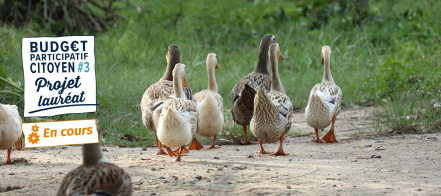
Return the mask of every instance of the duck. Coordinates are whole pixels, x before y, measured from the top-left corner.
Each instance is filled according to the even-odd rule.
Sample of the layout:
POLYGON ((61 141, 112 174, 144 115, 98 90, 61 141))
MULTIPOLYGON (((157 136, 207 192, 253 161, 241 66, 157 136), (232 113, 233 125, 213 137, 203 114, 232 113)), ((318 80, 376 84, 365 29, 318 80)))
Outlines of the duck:
MULTIPOLYGON (((182 62, 182 55, 179 48, 177 44, 172 44, 168 46, 168 50, 166 54, 167 66, 166 70, 162 78, 157 82, 148 87, 144 93, 140 103, 143 124, 152 132, 154 133, 156 138, 158 149, 157 155, 164 155, 177 156, 169 147, 165 147, 168 153, 163 150, 163 146, 159 140, 156 133, 157 131, 157 124, 159 123, 154 121, 154 113, 159 113, 156 115, 159 115, 161 111, 161 106, 164 102, 167 99, 174 94, 173 83, 173 78, 172 73, 174 68, 176 64, 182 62)), ((184 90, 185 95, 188 100, 193 100, 192 89, 184 79, 183 85, 185 85, 184 90)), ((189 152, 186 148, 184 153, 189 152)))
POLYGON ((184 93, 182 84, 185 80, 185 64, 177 63, 173 71, 173 85, 175 93, 175 98, 165 100, 161 107, 161 111, 158 122, 157 131, 158 138, 161 143, 169 147, 178 147, 179 151, 176 161, 181 161, 181 156, 185 147, 193 138, 197 128, 198 121, 197 102, 187 99, 184 93))
POLYGON ((20 150, 23 148, 22 137, 22 131, 21 127, 22 121, 18 111, 18 107, 15 105, 0 104, 0 149, 7 149, 7 160, 2 164, 14 164, 11 160, 12 145, 18 150, 20 150))
POLYGON ((332 76, 330 67, 331 49, 329 46, 323 46, 321 51, 321 55, 322 59, 320 63, 324 65, 324 70, 322 82, 315 85, 310 92, 308 103, 305 110, 305 118, 308 125, 314 128, 316 136, 317 137, 311 140, 318 143, 338 143, 335 137, 334 130, 334 126, 336 118, 339 113, 341 109, 342 91, 339 86, 336 85, 332 76), (320 140, 318 133, 318 129, 323 129, 329 126, 332 123, 330 130, 320 140))
MULTIPOLYGON (((126 196, 132 195, 132 185, 130 175, 125 170, 114 164, 110 163, 108 158, 102 153, 100 141, 98 143, 82 144, 83 163, 80 166, 69 172, 63 179, 57 193, 57 196, 78 195, 103 195, 126 196)), ((96 125, 101 139, 102 133, 101 129, 96 125)))
MULTIPOLYGON (((214 53, 209 53, 207 56, 206 62, 208 78, 208 89, 203 90, 193 95, 197 103, 198 117, 198 126, 196 132, 198 134, 205 137, 214 137, 211 146, 207 149, 220 148, 220 147, 215 145, 217 134, 221 131, 224 124, 223 107, 223 100, 222 96, 218 92, 218 88, 215 77, 215 69, 219 68, 217 61, 217 55, 214 53)), ((203 148, 203 145, 199 143, 195 136, 190 145, 189 150, 198 150, 203 148)))
POLYGON ((232 105, 231 110, 233 121, 238 124, 242 126, 243 131, 244 135, 243 145, 254 144, 254 143, 249 141, 247 135, 247 127, 250 123, 251 119, 253 115, 254 103, 254 98, 258 89, 261 88, 266 91, 269 91, 271 87, 271 78, 269 74, 268 61, 268 49, 270 44, 275 43, 275 35, 270 34, 266 34, 262 39, 260 43, 259 50, 258 61, 255 67, 254 71, 244 77, 237 82, 233 87, 231 94, 232 105))
POLYGON ((260 149, 259 154, 269 154, 270 152, 264 150, 262 144, 263 142, 272 143, 280 139, 280 145, 277 152, 271 154, 279 157, 280 156, 289 155, 289 153, 285 153, 283 149, 283 143, 286 133, 290 130, 292 122, 291 117, 294 109, 290 99, 286 94, 278 74, 278 60, 284 60, 284 58, 281 54, 279 44, 275 43, 270 45, 268 53, 271 67, 271 76, 272 82, 270 92, 266 93, 263 88, 259 88, 254 99, 254 107, 253 116, 250 122, 250 128, 253 135, 259 139, 260 149))

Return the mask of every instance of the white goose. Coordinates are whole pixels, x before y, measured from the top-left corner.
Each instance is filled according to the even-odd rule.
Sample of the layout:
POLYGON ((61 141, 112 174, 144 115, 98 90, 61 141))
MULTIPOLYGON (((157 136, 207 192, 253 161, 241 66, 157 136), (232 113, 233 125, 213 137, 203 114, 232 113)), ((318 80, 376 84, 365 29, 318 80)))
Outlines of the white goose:
MULTIPOLYGON (((209 53, 207 56, 206 62, 208 78, 208 89, 200 91, 193 96, 198 103, 198 124, 197 133, 202 136, 209 137, 213 137, 213 141, 209 149, 214 148, 220 148, 217 146, 215 146, 215 142, 217 135, 217 133, 221 131, 224 123, 223 108, 223 100, 220 94, 218 94, 218 88, 215 77, 215 69, 219 68, 217 62, 217 58, 215 53, 209 53)), ((192 142, 189 148, 190 150, 195 149, 199 150, 204 147, 194 137, 192 142)))
POLYGON ((21 150, 23 148, 22 141, 22 131, 21 126, 22 120, 17 109, 17 106, 13 105, 6 105, 0 104, 0 149, 8 149, 6 162, 3 164, 13 164, 10 157, 12 150, 13 145, 17 150, 21 150))
POLYGON ((316 137, 313 141, 318 143, 322 142, 327 143, 333 142, 338 143, 335 137, 334 132, 334 125, 336 117, 339 113, 341 109, 342 91, 335 83, 331 74, 330 66, 330 62, 331 50, 329 46, 323 46, 321 51, 322 61, 321 61, 324 66, 324 70, 323 79, 321 83, 315 85, 312 89, 310 93, 308 104, 305 110, 305 117, 307 124, 315 129, 316 137), (323 129, 332 124, 330 131, 320 140, 318 133, 318 129, 323 129))
POLYGON ((160 107, 162 107, 157 128, 157 135, 160 142, 169 147, 181 147, 176 161, 180 161, 182 152, 184 151, 185 146, 192 140, 197 128, 198 116, 196 102, 188 99, 186 97, 183 90, 182 83, 185 76, 185 64, 177 63, 173 71, 173 85, 176 98, 166 100, 160 107))

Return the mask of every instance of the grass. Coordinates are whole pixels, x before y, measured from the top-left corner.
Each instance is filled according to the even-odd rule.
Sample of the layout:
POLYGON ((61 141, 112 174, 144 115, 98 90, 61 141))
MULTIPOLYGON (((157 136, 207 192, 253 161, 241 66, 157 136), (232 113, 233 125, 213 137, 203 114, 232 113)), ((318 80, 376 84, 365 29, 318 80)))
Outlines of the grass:
POLYGON ((441 130, 441 122, 439 118, 441 114, 441 107, 439 101, 441 97, 439 94, 428 95, 428 94, 421 92, 415 92, 411 93, 409 92, 400 97, 384 99, 383 110, 374 113, 373 118, 375 123, 375 127, 380 131, 384 133, 421 133, 430 133, 441 130))
MULTIPOLYGON (((156 11, 152 13, 137 12, 133 10, 125 10, 120 13, 129 19, 120 23, 117 27, 95 37, 97 92, 98 108, 96 114, 82 114, 55 116, 53 120, 83 119, 90 116, 97 116, 100 120, 100 124, 105 130, 107 143, 113 145, 129 145, 142 146, 154 144, 154 136, 142 124, 139 106, 142 95, 148 86, 159 80, 165 70, 166 63, 165 55, 168 44, 178 43, 183 56, 183 63, 187 65, 187 80, 195 92, 205 89, 207 85, 205 60, 207 53, 217 52, 220 69, 215 70, 220 93, 224 98, 226 125, 223 132, 229 131, 235 135, 242 136, 241 128, 233 123, 229 111, 231 104, 230 93, 234 83, 253 70, 257 60, 258 47, 261 37, 268 33, 274 34, 286 59, 279 62, 279 74, 286 91, 296 107, 305 107, 310 89, 322 79, 323 67, 320 63, 320 51, 322 45, 330 45, 332 50, 331 67, 334 79, 343 91, 343 106, 362 105, 374 99, 381 107, 383 99, 391 99, 384 107, 389 111, 388 107, 400 108, 399 101, 409 92, 422 91, 433 94, 439 93, 438 87, 441 81, 440 43, 441 35, 440 9, 441 1, 370 1, 369 16, 359 25, 354 25, 354 12, 348 11, 342 15, 337 9, 325 22, 315 10, 316 6, 323 10, 331 9, 325 5, 309 5, 307 1, 228 1, 221 4, 216 1, 182 1, 182 17, 176 17, 180 11, 179 0, 163 3, 156 1, 134 1, 140 5, 156 11), (121 139, 126 133, 147 141, 129 141, 121 139), (409 82, 410 76, 423 76, 422 80, 409 82), (280 7, 285 9, 284 21, 278 16, 280 7)), ((38 29, 33 25, 20 29, 4 25, 0 31, 0 62, 9 77, 15 80, 23 81, 21 58, 21 37, 54 36, 49 32, 38 29)), ((8 98, 8 103, 22 105, 22 100, 8 98)), ((382 115, 392 116, 396 113, 387 113, 382 115)), ((29 122, 39 119, 24 119, 29 122)), ((208 142, 210 138, 202 140, 208 142)))

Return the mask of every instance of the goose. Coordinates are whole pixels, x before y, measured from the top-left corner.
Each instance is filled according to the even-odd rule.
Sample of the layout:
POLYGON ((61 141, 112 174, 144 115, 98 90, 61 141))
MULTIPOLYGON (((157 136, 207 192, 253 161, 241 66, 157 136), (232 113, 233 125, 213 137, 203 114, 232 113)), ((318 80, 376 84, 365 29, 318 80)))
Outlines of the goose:
POLYGON ((169 147, 179 147, 180 149, 176 161, 181 161, 181 155, 185 147, 192 139, 196 131, 198 120, 197 105, 195 101, 189 100, 186 97, 183 90, 182 84, 185 80, 185 64, 177 63, 173 71, 173 85, 176 98, 166 100, 162 105, 157 127, 157 135, 160 142, 169 147))
MULTIPOLYGON (((202 136, 209 137, 214 137, 211 146, 207 149, 218 148, 215 144, 217 133, 221 131, 224 123, 223 108, 223 101, 222 97, 218 92, 218 88, 215 77, 215 69, 218 69, 217 58, 215 53, 209 53, 207 56, 206 62, 208 78, 208 89, 199 92, 194 94, 194 98, 197 102, 198 114, 198 124, 197 133, 202 136)), ((190 145, 189 150, 197 149, 198 150, 204 148, 194 137, 192 142, 190 145)))
MULTIPOLYGON (((166 54, 167 66, 166 71, 161 79, 157 82, 148 87, 144 94, 140 103, 142 114, 142 119, 143 123, 149 130, 155 134, 156 139, 158 147, 157 155, 168 155, 162 148, 163 146, 158 139, 156 132, 157 128, 157 121, 155 122, 153 117, 155 112, 160 114, 161 110, 161 106, 164 102, 170 96, 174 94, 173 83, 173 78, 172 73, 174 68, 176 64, 181 62, 182 58, 182 55, 179 48, 176 44, 172 44, 168 46, 168 51, 166 54)), ((184 79, 183 85, 185 85, 184 89, 185 95, 189 101, 193 99, 191 88, 184 79)), ((169 147, 166 147, 168 153, 172 156, 176 156, 176 154, 171 151, 169 147)), ((189 151, 184 151, 185 153, 189 151)))
MULTIPOLYGON (((107 157, 102 152, 100 142, 96 143, 88 144, 83 144, 82 149, 83 153, 83 163, 79 166, 67 174, 63 179, 56 196, 85 195, 105 195, 124 196, 128 196, 132 194, 132 186, 131 179, 128 173, 123 169, 114 164, 110 163, 107 157)), ((98 126, 97 127, 101 139, 102 132, 98 126)))
POLYGON ((0 104, 0 149, 7 149, 7 160, 2 164, 13 164, 13 160, 12 162, 11 159, 12 146, 14 146, 16 150, 20 150, 23 148, 22 137, 22 130, 21 128, 22 120, 20 116, 16 105, 12 105, 0 104))
POLYGON ((310 93, 308 102, 307 106, 305 110, 305 118, 308 125, 314 128, 316 136, 316 139, 311 140, 318 143, 338 143, 335 137, 334 132, 334 125, 336 118, 339 113, 341 109, 342 91, 335 83, 331 74, 330 65, 331 50, 329 46, 323 46, 321 52, 322 60, 321 62, 324 66, 324 71, 323 78, 321 83, 315 85, 312 89, 310 93), (332 123, 331 129, 324 135, 321 141, 318 134, 318 129, 323 129, 330 125, 332 123))
POLYGON ((254 71, 241 79, 235 84, 233 88, 231 93, 232 105, 231 110, 233 121, 238 124, 241 125, 244 133, 244 138, 243 145, 254 144, 248 140, 247 133, 247 127, 250 123, 251 119, 253 115, 254 103, 254 97, 258 88, 261 88, 266 91, 269 91, 271 87, 271 78, 269 74, 268 63, 268 49, 270 44, 275 42, 275 36, 271 34, 266 34, 262 39, 260 43, 258 61, 254 71))
POLYGON ((280 145, 278 151, 272 154, 277 156, 290 155, 283 151, 283 143, 285 134, 289 131, 292 123, 290 119, 293 111, 293 107, 289 97, 285 93, 284 89, 279 77, 278 70, 278 64, 277 57, 280 61, 285 59, 281 54, 279 44, 275 43, 271 44, 268 52, 271 68, 271 75, 272 83, 270 92, 266 93, 262 88, 258 89, 257 93, 254 99, 254 109, 253 116, 250 123, 250 128, 253 135, 259 139, 260 149, 259 154, 269 154, 270 152, 265 151, 262 145, 263 142, 271 143, 277 141, 275 140, 280 139, 280 145))

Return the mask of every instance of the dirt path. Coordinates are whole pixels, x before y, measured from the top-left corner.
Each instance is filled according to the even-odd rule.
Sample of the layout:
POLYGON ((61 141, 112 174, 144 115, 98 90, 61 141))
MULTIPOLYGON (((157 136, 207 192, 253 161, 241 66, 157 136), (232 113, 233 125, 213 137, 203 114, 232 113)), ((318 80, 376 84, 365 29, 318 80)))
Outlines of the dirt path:
MULTIPOLYGON (((441 195, 441 171, 439 167, 441 160, 441 134, 407 135, 387 136, 365 139, 349 139, 353 136, 366 135, 365 131, 372 129, 370 121, 363 122, 370 112, 362 110, 349 110, 342 113, 340 122, 345 124, 337 124, 341 131, 336 133, 340 144, 317 144, 310 141, 310 137, 286 138, 285 149, 289 156, 277 157, 256 154, 259 145, 244 146, 226 145, 219 149, 194 151, 183 157, 183 162, 174 162, 174 158, 166 156, 155 156, 156 148, 131 148, 105 147, 105 154, 112 162, 124 168, 131 175, 134 186, 134 195, 293 195, 441 195)), ((77 146, 30 149, 12 152, 14 158, 25 157, 33 165, 0 165, 0 195, 53 195, 65 174, 81 163, 81 148, 77 146), (8 186, 21 189, 3 192, 8 186)), ((274 151, 278 148, 277 144, 264 144, 266 150, 274 151)), ((6 151, 1 151, 1 161, 5 160, 6 151)), ((297 126, 304 126, 299 119, 297 126)))

